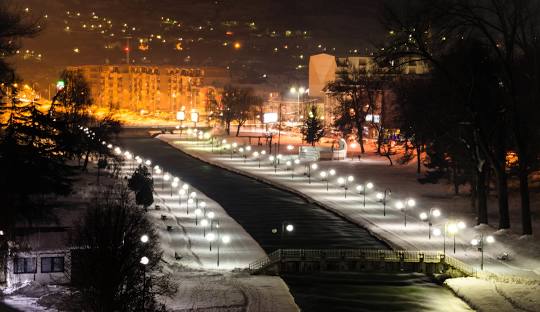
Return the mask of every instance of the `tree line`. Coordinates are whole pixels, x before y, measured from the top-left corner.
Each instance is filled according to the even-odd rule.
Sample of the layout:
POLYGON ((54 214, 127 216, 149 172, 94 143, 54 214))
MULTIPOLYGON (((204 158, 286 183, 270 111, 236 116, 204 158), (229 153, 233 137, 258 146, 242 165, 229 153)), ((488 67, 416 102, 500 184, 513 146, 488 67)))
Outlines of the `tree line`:
POLYGON ((539 82, 540 74, 539 51, 540 3, 532 0, 517 1, 495 0, 416 0, 412 1, 387 1, 382 21, 388 36, 379 49, 375 59, 383 66, 398 68, 423 61, 429 68, 429 74, 413 78, 400 74, 392 80, 392 87, 395 91, 399 113, 399 126, 404 136, 427 153, 426 164, 430 170, 422 182, 435 182, 442 178, 451 180, 457 193, 461 184, 470 184, 478 224, 488 223, 488 199, 491 183, 495 185, 498 210, 498 225, 500 229, 510 229, 509 194, 509 179, 516 179, 519 185, 522 234, 532 234, 529 176, 532 172, 538 170, 540 105, 538 101, 540 93, 539 82))

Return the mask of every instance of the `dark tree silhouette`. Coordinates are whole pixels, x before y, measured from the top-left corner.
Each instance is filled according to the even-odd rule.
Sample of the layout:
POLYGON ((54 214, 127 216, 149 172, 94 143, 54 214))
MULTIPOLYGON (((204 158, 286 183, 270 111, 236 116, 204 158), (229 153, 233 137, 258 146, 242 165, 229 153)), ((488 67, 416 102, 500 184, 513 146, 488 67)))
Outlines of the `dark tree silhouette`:
POLYGON ((162 253, 159 247, 159 237, 142 211, 132 204, 128 191, 123 185, 117 185, 98 195, 89 207, 81 223, 76 227, 73 244, 80 247, 74 252, 72 267, 72 280, 76 288, 80 290, 82 297, 83 310, 102 311, 156 311, 161 309, 154 298, 158 295, 172 295, 177 287, 170 282, 171 277, 162 273, 160 264, 162 253), (147 257, 149 261, 147 265, 140 264, 141 257, 147 257), (148 241, 144 243, 140 240, 142 235, 148 235, 148 241))
POLYGON ((312 106, 309 111, 308 116, 305 120, 303 126, 301 130, 303 137, 304 141, 305 141, 313 146, 323 137, 325 133, 324 129, 324 125, 323 123, 318 115, 317 108, 314 106, 312 106))
POLYGON ((153 203, 153 189, 154 191, 153 181, 151 175, 146 166, 139 165, 134 172, 131 178, 129 179, 128 184, 129 189, 135 192, 136 198, 136 202, 138 205, 142 205, 145 209, 153 203))

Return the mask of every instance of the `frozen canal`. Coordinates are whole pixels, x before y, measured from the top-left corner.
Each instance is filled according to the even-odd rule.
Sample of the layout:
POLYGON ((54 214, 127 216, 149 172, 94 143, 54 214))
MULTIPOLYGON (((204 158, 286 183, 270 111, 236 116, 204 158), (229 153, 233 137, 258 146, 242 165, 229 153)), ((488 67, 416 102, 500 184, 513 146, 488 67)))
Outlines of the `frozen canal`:
MULTIPOLYGON (((193 158, 156 139, 128 131, 122 135, 120 145, 137 154, 151 159, 157 163, 166 165, 173 175, 180 177, 220 204, 261 246, 268 253, 279 248, 388 248, 363 229, 292 194, 240 175, 210 165, 193 158), (283 224, 294 224, 294 231, 282 237, 279 233, 283 224), (277 234, 272 233, 272 229, 279 229, 277 234)), ((451 292, 431 282, 425 276, 413 274, 396 275, 388 274, 324 273, 305 275, 289 275, 284 277, 299 306, 305 311, 466 311, 470 310, 462 301, 453 296, 451 292)))

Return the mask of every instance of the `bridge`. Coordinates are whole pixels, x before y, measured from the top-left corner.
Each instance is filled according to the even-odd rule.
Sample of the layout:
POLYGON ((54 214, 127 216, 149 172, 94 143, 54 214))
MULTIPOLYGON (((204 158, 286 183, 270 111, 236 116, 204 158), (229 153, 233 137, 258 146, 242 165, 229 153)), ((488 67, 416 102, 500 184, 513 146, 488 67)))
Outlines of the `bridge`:
POLYGON ((450 256, 440 252, 424 251, 390 250, 364 249, 278 249, 267 256, 254 262, 249 265, 249 271, 253 274, 305 273, 320 271, 359 271, 406 272, 419 272, 429 274, 442 273, 451 271, 455 274, 463 276, 477 276, 476 269, 450 256))

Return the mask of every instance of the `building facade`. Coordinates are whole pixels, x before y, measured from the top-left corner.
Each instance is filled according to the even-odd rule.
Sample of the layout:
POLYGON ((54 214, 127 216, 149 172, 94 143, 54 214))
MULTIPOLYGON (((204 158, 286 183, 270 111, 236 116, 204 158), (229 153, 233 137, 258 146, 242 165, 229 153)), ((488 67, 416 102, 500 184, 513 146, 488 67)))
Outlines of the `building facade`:
POLYGON ((85 65, 71 67, 67 69, 81 72, 89 84, 94 105, 101 108, 116 109, 124 109, 140 113, 161 114, 173 116, 177 111, 184 110, 190 112, 198 112, 202 118, 205 114, 208 89, 213 87, 203 86, 204 70, 192 68, 183 68, 168 66, 105 65, 85 65))

